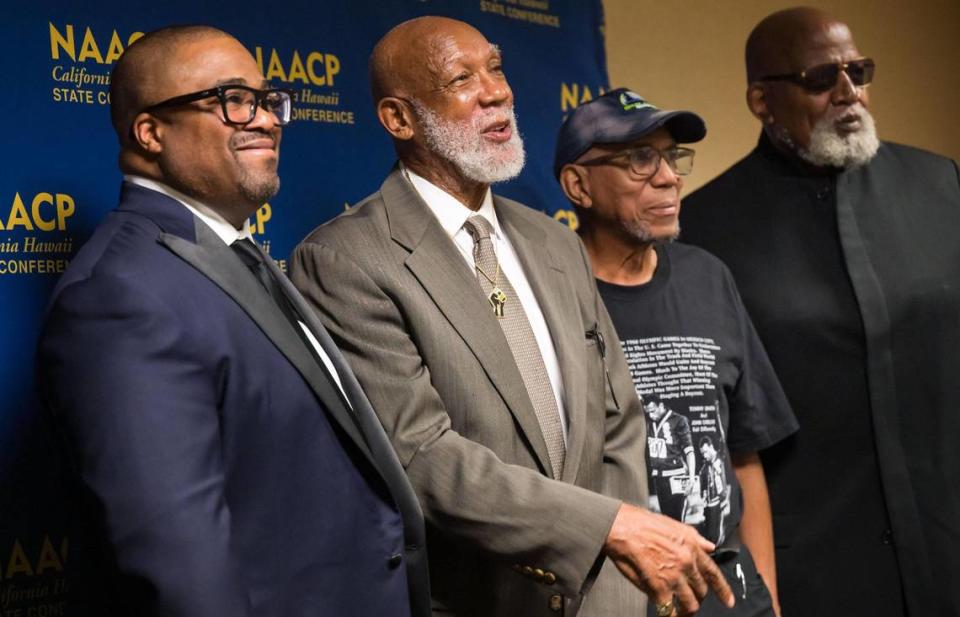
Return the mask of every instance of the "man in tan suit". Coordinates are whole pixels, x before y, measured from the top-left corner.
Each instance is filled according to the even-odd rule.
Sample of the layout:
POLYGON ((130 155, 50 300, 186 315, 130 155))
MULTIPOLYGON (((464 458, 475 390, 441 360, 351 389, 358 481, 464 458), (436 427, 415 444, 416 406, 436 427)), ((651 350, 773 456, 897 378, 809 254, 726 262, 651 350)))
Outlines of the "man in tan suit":
MULTIPOLYGON (((293 252, 291 278, 313 305, 345 354, 372 402, 421 501, 428 526, 428 549, 435 611, 488 617, 575 614, 606 558, 656 601, 660 615, 689 614, 710 585, 732 604, 732 594, 706 553, 714 548, 689 527, 627 503, 645 503, 644 418, 608 316, 598 296, 586 256, 575 234, 541 214, 490 192, 490 184, 516 176, 523 166, 523 148, 514 123, 511 92, 502 70, 499 50, 466 23, 429 16, 398 25, 379 42, 371 56, 371 81, 379 119, 394 141, 400 162, 377 193, 314 232, 293 252)), ((641 593, 618 594, 614 610, 643 614, 641 593)))

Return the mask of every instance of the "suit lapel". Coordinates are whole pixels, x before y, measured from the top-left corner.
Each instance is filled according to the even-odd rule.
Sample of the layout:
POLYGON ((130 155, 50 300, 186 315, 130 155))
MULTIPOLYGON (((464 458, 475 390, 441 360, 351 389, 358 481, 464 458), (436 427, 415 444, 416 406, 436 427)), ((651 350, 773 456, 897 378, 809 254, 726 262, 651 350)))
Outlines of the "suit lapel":
MULTIPOLYGON (((356 419, 365 436, 383 476, 391 480, 388 484, 398 504, 405 504, 411 511, 420 512, 419 503, 410 485, 406 480, 405 473, 399 460, 377 416, 348 363, 311 307, 286 276, 281 273, 271 261, 269 265, 279 276, 280 284, 307 326, 312 331, 337 372, 356 419)), ((422 512, 417 517, 422 520, 422 512)))
POLYGON ((381 187, 393 240, 411 252, 405 264, 476 357, 515 418, 538 460, 543 474, 552 475, 548 451, 531 402, 519 371, 513 359, 508 343, 472 273, 452 241, 400 170, 394 170, 381 187))
MULTIPOLYGON (((303 340, 259 283, 228 246, 202 222, 195 220, 196 244, 171 233, 161 233, 159 240, 164 245, 211 280, 236 302, 250 317, 304 378, 310 387, 324 404, 333 418, 373 463, 373 457, 363 436, 331 380, 306 348, 303 340)), ((269 265, 273 261, 267 258, 269 265)))
POLYGON ((543 231, 515 210, 526 206, 511 204, 495 195, 494 202, 498 219, 516 252, 548 326, 558 359, 563 383, 563 399, 568 422, 567 448, 562 479, 571 483, 575 480, 584 443, 586 416, 585 360, 583 352, 584 333, 576 305, 570 299, 577 298, 564 272, 557 264, 561 263, 553 254, 543 231))

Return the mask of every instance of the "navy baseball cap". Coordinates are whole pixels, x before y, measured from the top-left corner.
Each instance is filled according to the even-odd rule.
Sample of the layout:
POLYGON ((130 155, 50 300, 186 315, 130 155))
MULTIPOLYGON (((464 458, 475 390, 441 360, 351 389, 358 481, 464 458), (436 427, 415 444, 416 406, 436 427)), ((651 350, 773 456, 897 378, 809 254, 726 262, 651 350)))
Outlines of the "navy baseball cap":
POLYGON ((560 130, 556 149, 553 171, 558 178, 564 165, 575 161, 595 144, 612 144, 629 142, 640 138, 664 126, 678 143, 693 143, 701 140, 707 135, 704 120, 693 112, 660 110, 626 87, 610 91, 595 99, 578 107, 570 113, 560 130))

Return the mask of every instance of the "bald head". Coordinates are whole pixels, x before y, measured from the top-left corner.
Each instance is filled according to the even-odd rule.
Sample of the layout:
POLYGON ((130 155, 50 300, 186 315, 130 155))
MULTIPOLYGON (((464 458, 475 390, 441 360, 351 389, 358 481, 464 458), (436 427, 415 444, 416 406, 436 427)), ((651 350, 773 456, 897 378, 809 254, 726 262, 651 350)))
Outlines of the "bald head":
POLYGON ((865 163, 875 154, 879 145, 872 118, 867 110, 870 98, 866 87, 872 77, 873 62, 861 54, 847 25, 819 9, 800 7, 776 12, 761 21, 750 34, 745 52, 748 81, 746 101, 751 112, 762 122, 766 135, 777 148, 787 155, 819 168, 844 168, 865 163))
POLYGON ((375 103, 386 96, 411 97, 420 89, 433 87, 435 76, 442 72, 444 64, 450 53, 456 37, 463 34, 482 35, 470 25, 454 19, 436 16, 425 16, 406 21, 392 28, 376 45, 371 55, 369 65, 372 95, 375 103))
POLYGON ((488 185, 515 177, 523 167, 524 155, 522 141, 517 133, 513 108, 513 95, 506 78, 499 49, 469 24, 445 17, 427 16, 401 23, 388 32, 375 46, 370 59, 370 79, 378 120, 393 139, 397 155, 407 168, 447 191, 469 207, 478 208, 488 185))
POLYGON ((838 28, 848 30, 847 26, 822 10, 809 7, 797 7, 776 12, 763 19, 753 30, 747 40, 745 55, 748 83, 752 83, 762 76, 802 70, 805 66, 798 66, 801 54, 813 44, 825 32, 838 28))
POLYGON ((111 75, 110 93, 111 101, 111 120, 122 146, 129 142, 129 131, 134 118, 144 108, 160 101, 170 91, 178 63, 179 52, 187 44, 210 38, 233 38, 226 33, 210 26, 191 25, 167 27, 148 33, 129 46, 116 64, 111 75))

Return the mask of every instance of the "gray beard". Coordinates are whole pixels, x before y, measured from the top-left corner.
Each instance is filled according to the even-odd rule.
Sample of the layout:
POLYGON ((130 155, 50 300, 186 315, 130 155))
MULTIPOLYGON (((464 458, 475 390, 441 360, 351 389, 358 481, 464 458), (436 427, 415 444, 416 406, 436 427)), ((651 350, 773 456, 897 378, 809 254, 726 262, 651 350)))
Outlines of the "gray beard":
POLYGON ((862 125, 861 129, 853 133, 842 135, 837 132, 834 125, 835 118, 829 115, 818 121, 811 132, 809 147, 803 148, 796 145, 783 127, 775 127, 778 138, 783 143, 803 160, 817 167, 854 168, 868 163, 877 153, 880 143, 876 133, 875 123, 870 113, 860 104, 854 108, 860 115, 862 125))
POLYGON ((488 185, 513 179, 522 171, 525 161, 525 153, 522 140, 516 127, 516 119, 513 109, 491 111, 488 116, 479 116, 471 120, 458 121, 447 121, 418 100, 412 100, 412 104, 424 130, 427 146, 431 151, 454 164, 465 177, 475 182, 488 185), (502 117, 508 115, 512 132, 510 139, 503 144, 491 144, 481 136, 481 125, 492 116, 502 117))
POLYGON ((638 242, 642 244, 665 245, 677 240, 680 234, 680 229, 679 224, 673 233, 667 235, 655 236, 646 225, 631 225, 624 226, 624 231, 631 237, 638 242))

